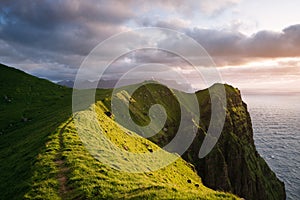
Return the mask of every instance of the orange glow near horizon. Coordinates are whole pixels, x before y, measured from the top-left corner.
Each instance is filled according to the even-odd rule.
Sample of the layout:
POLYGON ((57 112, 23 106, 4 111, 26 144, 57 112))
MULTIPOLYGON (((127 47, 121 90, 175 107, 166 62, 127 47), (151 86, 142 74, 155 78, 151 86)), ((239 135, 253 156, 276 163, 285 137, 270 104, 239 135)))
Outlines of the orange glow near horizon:
POLYGON ((220 67, 219 70, 222 76, 224 82, 231 84, 239 88, 246 93, 300 93, 300 57, 288 57, 286 58, 279 58, 263 59, 259 61, 248 62, 243 65, 235 66, 228 66, 220 67))

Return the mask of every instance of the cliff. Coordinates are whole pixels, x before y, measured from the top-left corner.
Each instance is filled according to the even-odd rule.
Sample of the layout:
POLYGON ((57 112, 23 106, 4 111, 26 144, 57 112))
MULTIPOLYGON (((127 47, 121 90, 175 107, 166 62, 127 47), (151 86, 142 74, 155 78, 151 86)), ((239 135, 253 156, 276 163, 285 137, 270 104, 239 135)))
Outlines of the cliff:
MULTIPOLYGON (((201 159, 198 156, 201 145, 207 132, 211 117, 211 103, 210 92, 219 90, 222 84, 215 84, 212 88, 200 91, 196 93, 198 99, 201 117, 198 130, 195 138, 192 144, 189 148, 182 156, 184 159, 194 165, 196 170, 202 179, 204 184, 209 187, 218 190, 228 191, 238 195, 243 198, 259 200, 262 199, 285 199, 285 191, 284 184, 276 176, 256 150, 253 138, 253 132, 250 115, 247 110, 247 106, 242 100, 241 95, 239 90, 228 85, 224 85, 225 87, 227 105, 222 108, 226 110, 225 123, 220 137, 217 143, 209 154, 201 159)), ((136 90, 132 97, 135 102, 130 104, 131 115, 135 122, 141 125, 147 125, 149 122, 148 111, 150 106, 156 104, 161 104, 166 110, 168 116, 165 125, 166 129, 161 131, 156 135, 148 139, 162 147, 169 143, 176 134, 179 124, 181 110, 178 107, 179 103, 168 88, 155 83, 145 85, 136 90)), ((188 100, 180 103, 188 104, 188 100)), ((188 93, 183 95, 188 97, 188 93)), ((219 98, 216 92, 216 98, 219 98)))
MULTIPOLYGON (((256 150, 253 138, 253 132, 250 115, 247 110, 247 106, 242 100, 239 90, 225 84, 227 100, 226 118, 223 130, 217 144, 211 152, 203 159, 198 158, 199 147, 203 140, 209 121, 207 117, 211 115, 211 109, 203 109, 201 120, 205 130, 199 129, 196 137, 191 147, 183 156, 184 159, 194 164, 205 185, 212 188, 232 192, 246 199, 254 199, 258 200, 267 199, 285 199, 285 194, 284 183, 279 180, 256 150)), ((200 101, 200 107, 206 107, 210 98, 206 95, 202 95, 208 91, 199 91, 197 95, 200 101)), ((216 84, 214 87, 218 87, 216 84)))
POLYGON ((120 127, 115 121, 101 101, 105 102, 111 94, 111 90, 97 90, 97 97, 100 101, 85 110, 79 111, 72 116, 71 107, 72 90, 30 75, 18 70, 0 64, 0 156, 0 199, 7 199, 11 200, 18 199, 81 199, 206 199, 210 200, 221 199, 239 199, 235 195, 227 193, 215 191, 204 186, 199 176, 193 169, 190 164, 178 156, 162 150, 161 160, 177 159, 169 165, 160 169, 150 171, 148 167, 157 162, 144 162, 127 156, 132 153, 153 154, 161 148, 146 139, 129 130, 120 127), (78 132, 78 127, 85 132, 84 136, 90 136, 91 140, 84 140, 99 145, 95 152, 100 152, 102 158, 112 159, 116 165, 108 165, 105 160, 95 159, 96 154, 91 155, 92 151, 87 151, 87 147, 78 132), (142 166, 145 173, 129 173, 127 169, 131 169, 142 166), (100 132, 97 127, 91 126, 90 119, 96 119, 100 126, 100 132), (76 125, 74 119, 79 119, 82 123, 76 125), (120 154, 116 154, 116 149, 122 150, 120 154), (97 143, 98 139, 108 138, 97 143), (97 117, 93 118, 96 112, 97 117), (90 110, 95 109, 95 113, 90 110))
MULTIPOLYGON (((284 186, 255 150, 250 117, 246 106, 242 101, 239 91, 231 86, 225 85, 227 97, 227 106, 223 105, 222 109, 226 109, 226 118, 222 134, 213 150, 204 159, 199 159, 198 153, 204 137, 206 135, 211 116, 211 99, 207 89, 196 93, 200 107, 200 118, 196 136, 191 145, 182 158, 175 154, 163 151, 166 156, 159 161, 170 159, 176 156, 177 161, 156 171, 151 169, 138 159, 129 161, 139 162, 138 166, 147 167, 146 173, 128 173, 119 171, 104 164, 90 155, 78 134, 71 113, 71 98, 72 90, 32 76, 15 69, 0 65, 0 91, 2 98, 0 102, 1 117, 0 132, 0 152, 2 156, 0 160, 0 199, 131 199, 237 199, 236 195, 212 190, 204 186, 218 190, 229 191, 247 199, 285 199, 284 186)), ((149 83, 136 90, 132 96, 128 95, 127 89, 134 86, 120 88, 115 95, 120 101, 129 100, 130 117, 138 124, 143 126, 150 123, 149 110, 153 104, 161 104, 166 110, 167 117, 163 128, 155 135, 146 139, 139 136, 139 130, 125 129, 119 126, 110 110, 112 90, 98 90, 96 95, 97 103, 93 105, 102 131, 95 130, 87 123, 79 127, 92 134, 90 138, 97 138, 102 139, 104 135, 119 148, 129 152, 154 153, 159 147, 163 147, 173 139, 179 129, 181 117, 194 112, 190 97, 194 95, 170 89, 157 83, 149 83), (180 102, 175 98, 176 94, 182 97, 180 102)), ((118 167, 128 167, 127 159, 123 154, 108 156, 102 153, 101 157, 112 158, 119 164, 127 163, 118 167)), ((112 147, 101 140, 99 152, 111 153, 112 147)), ((90 106, 88 109, 80 112, 83 116, 92 117, 90 106)), ((209 91, 216 91, 223 85, 216 84, 209 91)), ((192 127, 186 126, 183 131, 188 135, 192 127)), ((218 92, 214 92, 216 100, 220 99, 218 92)), ((120 110, 124 109, 121 104, 120 110)))

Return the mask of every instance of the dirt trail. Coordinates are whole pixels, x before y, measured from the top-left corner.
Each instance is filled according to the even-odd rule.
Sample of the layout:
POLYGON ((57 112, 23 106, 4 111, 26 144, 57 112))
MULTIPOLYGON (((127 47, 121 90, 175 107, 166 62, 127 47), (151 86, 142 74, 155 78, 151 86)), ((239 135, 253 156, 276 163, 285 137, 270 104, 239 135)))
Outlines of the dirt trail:
POLYGON ((58 173, 57 178, 60 184, 59 193, 62 199, 66 199, 69 195, 68 195, 71 191, 67 184, 68 179, 67 174, 69 170, 69 168, 65 165, 65 161, 62 154, 63 154, 64 144, 63 137, 63 133, 70 122, 72 120, 69 120, 61 129, 59 133, 59 148, 55 162, 58 169, 58 173))

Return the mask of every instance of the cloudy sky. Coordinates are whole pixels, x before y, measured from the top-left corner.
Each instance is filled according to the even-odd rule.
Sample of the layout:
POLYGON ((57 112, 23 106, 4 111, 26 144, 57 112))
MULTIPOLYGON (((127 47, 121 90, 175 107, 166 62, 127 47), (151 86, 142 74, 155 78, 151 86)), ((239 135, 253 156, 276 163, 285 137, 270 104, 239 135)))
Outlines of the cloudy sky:
MULTIPOLYGON (((10 0, 2 0, 0 4, 0 62, 23 70, 31 74, 54 81, 65 80, 73 80, 81 64, 88 54, 100 43, 113 35, 143 27, 158 27, 176 30, 192 38, 204 47, 213 60, 224 81, 238 87, 245 93, 300 93, 300 0, 294 0, 197 0, 193 1, 169 0, 137 1, 129 0, 115 1, 87 0, 83 1, 75 0, 28 0, 24 1, 10 0)), ((136 64, 153 63, 168 63, 173 66, 175 71, 187 71, 185 66, 168 53, 153 51, 140 51, 138 52, 131 52, 114 62, 106 74, 106 78, 116 78, 136 64)), ((172 44, 166 38, 161 45, 167 45, 170 49, 172 44)), ((119 48, 119 46, 112 46, 107 53, 119 48)), ((141 40, 132 41, 128 40, 127 44, 134 42, 146 42, 141 40)), ((195 88, 197 83, 193 79, 195 88)))

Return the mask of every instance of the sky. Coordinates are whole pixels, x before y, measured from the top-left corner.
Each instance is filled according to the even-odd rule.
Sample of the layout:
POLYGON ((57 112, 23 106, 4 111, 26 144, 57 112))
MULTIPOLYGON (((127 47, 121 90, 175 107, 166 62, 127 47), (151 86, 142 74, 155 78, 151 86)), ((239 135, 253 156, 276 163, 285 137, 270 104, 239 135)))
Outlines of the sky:
MULTIPOLYGON (((54 81, 69 80, 74 80, 79 68, 86 57, 98 44, 117 34, 143 27, 159 27, 175 30, 192 38, 204 47, 213 60, 223 82, 231 84, 237 87, 245 93, 300 93, 300 0, 294 0, 197 0, 193 1, 167 0, 140 1, 126 0, 119 1, 89 0, 45 0, 33 1, 1 0, 0 5, 0 63, 20 69, 34 75, 54 81)), ((142 51, 131 52, 115 61, 107 72, 105 78, 110 79, 118 78, 136 64, 159 63, 168 63, 174 71, 185 73, 191 80, 193 87, 197 87, 197 80, 192 78, 192 74, 184 64, 168 53, 140 50, 142 51)), ((176 43, 169 38, 160 40, 158 46, 171 48, 175 48, 176 43)), ((114 44, 105 54, 109 55, 115 53, 122 46, 114 44)), ((124 40, 125 44, 138 43, 146 43, 141 38, 124 40)), ((106 60, 105 56, 101 59, 106 60)))

